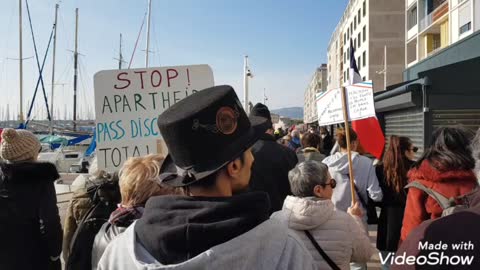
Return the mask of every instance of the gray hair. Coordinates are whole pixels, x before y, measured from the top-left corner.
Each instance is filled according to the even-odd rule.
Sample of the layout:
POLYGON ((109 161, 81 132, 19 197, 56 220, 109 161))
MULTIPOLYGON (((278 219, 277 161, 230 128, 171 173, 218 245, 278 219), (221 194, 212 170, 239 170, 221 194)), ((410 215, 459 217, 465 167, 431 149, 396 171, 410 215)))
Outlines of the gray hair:
POLYGON ((476 133, 474 138, 472 139, 471 144, 472 155, 475 161, 475 172, 477 176, 480 175, 480 128, 479 128, 476 133))
POLYGON ((309 160, 298 164, 289 172, 288 176, 292 193, 294 196, 301 197, 307 197, 314 196, 313 190, 316 185, 324 185, 327 181, 327 177, 328 167, 324 164, 317 161, 309 160))

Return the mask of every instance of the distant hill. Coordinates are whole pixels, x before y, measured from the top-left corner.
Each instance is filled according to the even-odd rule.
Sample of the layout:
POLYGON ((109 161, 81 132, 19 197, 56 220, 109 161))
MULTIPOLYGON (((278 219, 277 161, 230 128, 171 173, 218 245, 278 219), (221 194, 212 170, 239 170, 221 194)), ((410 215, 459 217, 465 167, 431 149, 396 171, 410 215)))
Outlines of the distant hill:
POLYGON ((303 120, 303 108, 301 107, 290 107, 288 108, 282 108, 274 110, 271 110, 271 112, 279 115, 283 117, 287 117, 293 119, 298 119, 303 120))

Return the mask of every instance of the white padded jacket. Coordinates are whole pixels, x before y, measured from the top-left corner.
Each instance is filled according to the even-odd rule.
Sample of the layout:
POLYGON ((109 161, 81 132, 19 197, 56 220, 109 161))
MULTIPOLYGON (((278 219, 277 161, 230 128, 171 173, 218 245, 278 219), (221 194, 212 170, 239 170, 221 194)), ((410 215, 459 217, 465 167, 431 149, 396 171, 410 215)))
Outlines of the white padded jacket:
POLYGON ((331 269, 321 256, 307 237, 303 231, 309 230, 317 242, 331 259, 342 269, 350 269, 350 262, 366 263, 377 250, 371 244, 365 228, 360 218, 335 209, 331 200, 321 200, 312 197, 302 198, 292 196, 288 196, 285 200, 282 210, 272 214, 271 219, 277 220, 297 233, 311 253, 317 265, 318 269, 331 269))

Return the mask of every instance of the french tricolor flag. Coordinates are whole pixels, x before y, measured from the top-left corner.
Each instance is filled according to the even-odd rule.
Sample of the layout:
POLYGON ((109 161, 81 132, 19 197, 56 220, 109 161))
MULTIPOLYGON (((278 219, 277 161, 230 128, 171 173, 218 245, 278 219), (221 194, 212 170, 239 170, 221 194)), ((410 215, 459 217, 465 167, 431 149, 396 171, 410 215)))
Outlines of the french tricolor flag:
MULTIPOLYGON (((377 118, 375 117, 371 117, 369 118, 352 121, 352 127, 357 134, 360 143, 363 149, 368 152, 374 156, 379 160, 381 160, 385 143, 385 139, 377 118)), ((352 40, 350 40, 350 66, 349 70, 350 80, 350 84, 354 84, 362 82, 361 76, 360 76, 354 55, 355 51, 352 40)))

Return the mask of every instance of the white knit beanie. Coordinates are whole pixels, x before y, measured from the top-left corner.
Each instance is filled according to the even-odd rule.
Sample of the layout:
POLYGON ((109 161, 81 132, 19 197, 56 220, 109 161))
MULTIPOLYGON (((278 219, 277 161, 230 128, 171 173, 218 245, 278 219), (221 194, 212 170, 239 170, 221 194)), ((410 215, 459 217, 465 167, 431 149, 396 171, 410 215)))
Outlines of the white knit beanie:
POLYGON ((36 136, 31 132, 26 130, 18 130, 7 128, 3 130, 1 135, 2 139, 0 145, 0 157, 5 160, 13 162, 19 161, 23 161, 32 159, 37 156, 41 148, 40 142, 36 136))

